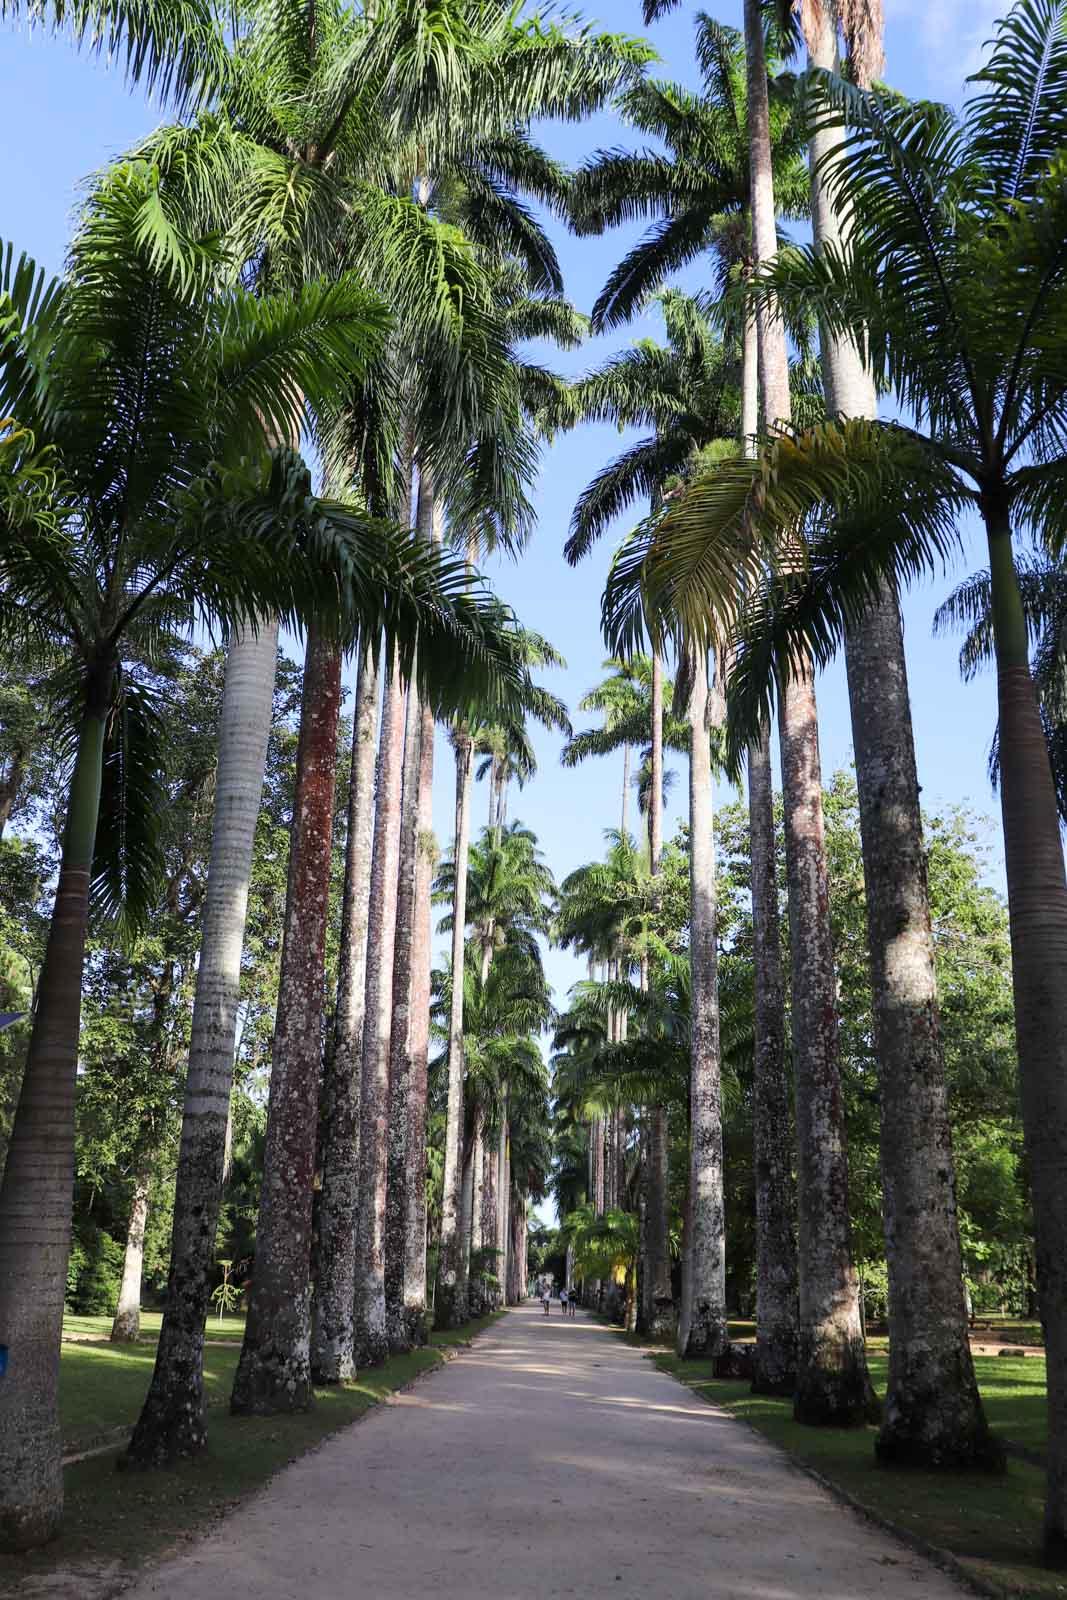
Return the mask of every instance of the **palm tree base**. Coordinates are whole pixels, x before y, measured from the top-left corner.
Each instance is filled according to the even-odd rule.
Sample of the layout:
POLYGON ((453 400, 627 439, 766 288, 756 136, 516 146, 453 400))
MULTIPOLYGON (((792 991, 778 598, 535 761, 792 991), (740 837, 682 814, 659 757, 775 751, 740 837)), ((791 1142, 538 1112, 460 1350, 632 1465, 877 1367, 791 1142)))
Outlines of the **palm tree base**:
POLYGON ((802 1424, 824 1427, 861 1427, 881 1420, 881 1405, 870 1382, 863 1341, 859 1339, 838 1342, 819 1351, 813 1349, 806 1360, 802 1344, 794 1393, 794 1419, 802 1424))
POLYGON ((935 1393, 925 1395, 925 1402, 903 1410, 887 1397, 885 1418, 875 1445, 875 1452, 879 1465, 889 1467, 1004 1473, 1007 1462, 1004 1445, 991 1433, 978 1404, 962 1416, 959 1407, 945 1403, 943 1395, 935 1393))
POLYGON ((309 1411, 315 1403, 307 1354, 294 1358, 290 1353, 264 1349, 249 1351, 247 1345, 241 1356, 231 1396, 230 1411, 234 1416, 274 1415, 309 1411))

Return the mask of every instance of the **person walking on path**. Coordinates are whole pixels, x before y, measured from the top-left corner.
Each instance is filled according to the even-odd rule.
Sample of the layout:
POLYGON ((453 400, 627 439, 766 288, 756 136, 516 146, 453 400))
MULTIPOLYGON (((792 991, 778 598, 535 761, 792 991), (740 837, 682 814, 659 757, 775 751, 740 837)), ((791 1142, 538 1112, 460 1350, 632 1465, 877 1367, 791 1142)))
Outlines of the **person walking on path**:
POLYGON ((568 1309, 568 1292, 565 1286, 561 1286, 559 1296, 561 1307, 561 1315, 566 1317, 568 1309))
POLYGON ((542 1281, 541 1294, 542 1302, 545 1316, 550 1315, 551 1296, 550 1285, 547 1279, 542 1281))

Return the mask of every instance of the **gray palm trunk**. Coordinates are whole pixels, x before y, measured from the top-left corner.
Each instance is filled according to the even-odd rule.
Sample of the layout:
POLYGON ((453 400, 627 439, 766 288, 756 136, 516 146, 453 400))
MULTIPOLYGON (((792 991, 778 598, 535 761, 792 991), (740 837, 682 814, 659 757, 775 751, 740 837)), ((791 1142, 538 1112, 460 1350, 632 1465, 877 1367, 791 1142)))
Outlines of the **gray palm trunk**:
MULTIPOLYGON (((422 1345, 427 1339, 426 1226, 426 1133, 431 972, 432 961, 431 898, 435 856, 432 829, 432 793, 434 762, 435 722, 430 702, 421 698, 417 701, 419 756, 415 780, 415 849, 410 936, 410 986, 405 1127, 403 1275, 403 1309, 408 1345, 422 1345)), ((419 471, 417 523, 421 536, 439 544, 443 535, 443 515, 434 497, 432 471, 424 464, 419 471)))
POLYGON ((135 1342, 139 1337, 145 1230, 148 1213, 151 1171, 146 1166, 135 1173, 130 1208, 120 1290, 110 1336, 112 1343, 135 1342))
POLYGON ((386 1315, 390 1351, 399 1354, 411 1348, 404 1302, 406 1235, 408 1110, 410 1089, 410 1035, 415 881, 419 839, 418 788, 422 731, 421 709, 416 692, 409 688, 403 769, 403 791, 397 887, 389 1077, 388 1177, 385 1228, 385 1281, 386 1315))
POLYGON ((690 730, 690 948, 691 996, 690 1141, 687 1223, 682 1296, 677 1339, 678 1355, 694 1358, 718 1357, 727 1342, 725 1291, 725 1228, 721 1072, 717 959, 713 781, 708 719, 709 695, 705 652, 696 650, 689 710, 690 730))
MULTIPOLYGON (((895 590, 886 585, 861 626, 847 634, 845 650, 859 800, 876 1047, 881 1101, 881 1161, 889 1294, 890 1359, 885 1409, 876 1451, 882 1461, 929 1466, 988 1466, 1004 1459, 985 1422, 971 1357, 956 1201, 956 1180, 944 1066, 920 805, 901 614, 895 590)), ((827 410, 831 416, 875 417, 876 388, 854 342, 823 333, 820 343, 827 410)), ((840 137, 829 129, 816 132, 811 141, 813 231, 817 247, 840 246, 844 233, 819 168, 840 137)), ((837 70, 837 18, 823 5, 806 11, 809 65, 837 70)))
POLYGON ((434 750, 434 716, 429 704, 420 702, 421 723, 417 823, 418 838, 412 916, 411 993, 409 1029, 409 1062, 405 1175, 404 1309, 409 1343, 421 1346, 427 1339, 427 1265, 426 1134, 432 946, 431 927, 431 897, 434 862, 432 830, 432 793, 434 750))
MULTIPOLYGON (((488 1129, 484 1150, 481 1225, 481 1238, 483 1250, 493 1252, 492 1256, 487 1255, 486 1270, 499 1279, 500 1261, 497 1251, 497 1177, 498 1159, 496 1149, 491 1145, 488 1129)), ((491 1290, 486 1296, 486 1309, 492 1309, 499 1296, 491 1290)))
POLYGON ((470 1251, 472 1264, 477 1270, 477 1276, 470 1279, 470 1307, 472 1315, 481 1315, 486 1309, 483 1278, 484 1264, 481 1254, 484 1243, 485 1174, 487 1166, 485 1144, 485 1109, 480 1105, 476 1108, 472 1152, 472 1197, 470 1231, 470 1251))
POLYGON ((796 1385, 797 1271, 793 1169, 793 1131, 786 1057, 770 739, 767 733, 748 749, 749 818, 755 985, 755 1043, 753 1063, 753 1156, 756 1223, 756 1339, 753 1386, 756 1393, 792 1395, 796 1385))
MULTIPOLYGON (((675 1319, 669 1255, 669 1121, 666 1107, 659 1105, 650 1108, 646 1123, 649 1145, 649 1157, 647 1166, 644 1277, 647 1330, 652 1337, 673 1337, 675 1319)), ((652 667, 651 787, 649 811, 650 870, 654 880, 661 872, 663 811, 663 664, 659 652, 653 652, 652 667)))
MULTIPOLYGON (((809 660, 797 660, 779 696, 779 733, 782 773, 792 973, 792 1020, 798 1152, 799 1270, 799 1321, 794 1412, 800 1422, 855 1426, 879 1414, 867 1370, 857 1276, 852 1262, 846 1142, 840 1074, 836 982, 832 944, 814 674, 809 660)), ((753 235, 757 262, 772 259, 777 250, 764 40, 759 0, 745 0, 753 235)), ((765 428, 790 419, 789 371, 784 325, 773 308, 764 308, 758 316, 765 428)))
POLYGON ((308 1410, 313 1400, 310 1354, 312 1207, 316 1156, 326 936, 329 902, 342 660, 341 647, 311 626, 305 662, 277 1016, 273 1043, 267 1126, 252 1285, 243 1343, 231 1397, 231 1411, 238 1416, 308 1410))
POLYGON ((217 1223, 221 1199, 234 1060, 241 967, 253 849, 272 716, 278 629, 265 623, 258 631, 239 634, 229 648, 219 728, 219 747, 211 849, 202 916, 201 943, 192 1020, 190 1054, 177 1173, 167 1298, 152 1380, 126 1456, 130 1465, 157 1465, 201 1451, 206 1444, 203 1343, 215 1257, 217 1223))
POLYGON ((449 1025, 448 1088, 439 1265, 436 1292, 436 1320, 439 1327, 453 1329, 467 1320, 467 1285, 463 1278, 462 1203, 465 1056, 464 1051, 463 1016, 466 910, 473 748, 470 733, 462 726, 454 735, 456 777, 452 957, 452 986, 449 1025))
POLYGON ((313 1380, 327 1384, 345 1381, 355 1376, 354 1333, 355 1244, 359 1164, 359 1131, 370 877, 374 819, 374 775, 379 691, 378 670, 370 650, 360 653, 354 705, 344 884, 342 898, 338 985, 333 1041, 325 1062, 320 1110, 321 1184, 315 1254, 311 1357, 313 1380))
MULTIPOLYGON (((796 1380, 797 1277, 792 1144, 793 1132, 785 1047, 784 993, 781 957, 770 734, 766 731, 747 751, 754 979, 753 1152, 756 1229, 756 1339, 752 1388, 758 1393, 793 1394, 796 1380)), ((752 316, 746 318, 743 335, 741 440, 746 454, 755 451, 759 416, 758 331, 752 316)))
POLYGON ((355 1302, 355 1346, 358 1365, 378 1365, 389 1356, 385 1296, 385 1225, 388 1173, 389 1082, 398 873, 400 844, 406 695, 394 649, 384 692, 377 772, 375 820, 370 885, 365 1013, 360 1106, 359 1198, 356 1243, 355 1302))
POLYGON ((510 1196, 510 1152, 507 1096, 506 1091, 498 1134, 496 1185, 496 1219, 497 1275, 499 1279, 501 1299, 506 1301, 507 1277, 510 1235, 509 1220, 510 1196))

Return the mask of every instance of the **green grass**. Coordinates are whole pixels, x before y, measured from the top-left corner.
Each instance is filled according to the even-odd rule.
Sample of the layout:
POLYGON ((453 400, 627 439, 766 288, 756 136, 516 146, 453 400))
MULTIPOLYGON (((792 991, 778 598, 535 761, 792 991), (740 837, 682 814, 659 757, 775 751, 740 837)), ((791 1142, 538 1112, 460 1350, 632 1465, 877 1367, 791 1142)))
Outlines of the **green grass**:
MULTIPOLYGON (((109 1338, 112 1325, 112 1317, 102 1315, 74 1315, 66 1312, 63 1323, 63 1336, 65 1340, 93 1338, 109 1338)), ((240 1342, 243 1338, 245 1324, 243 1316, 224 1316, 221 1320, 214 1314, 209 1317, 206 1327, 206 1337, 208 1341, 220 1340, 240 1342)), ((140 1341, 154 1343, 158 1338, 163 1314, 158 1311, 142 1311, 140 1341)))
MULTIPOLYGON (((42 1550, 4 1561, 0 1574, 0 1595, 18 1595, 63 1573, 49 1593, 72 1595, 89 1591, 93 1581, 107 1574, 117 1579, 184 1538, 199 1533, 279 1470, 340 1428, 354 1422, 384 1398, 445 1361, 446 1348, 465 1343, 497 1319, 491 1316, 476 1320, 457 1332, 433 1335, 429 1345, 361 1374, 355 1383, 316 1391, 316 1404, 309 1413, 273 1418, 232 1418, 226 1408, 239 1350, 225 1345, 208 1346, 204 1355, 209 1409, 209 1445, 204 1455, 165 1471, 149 1473, 115 1471, 120 1446, 69 1466, 64 1473, 66 1506, 61 1536, 42 1550)), ((63 1344, 60 1404, 66 1447, 69 1453, 133 1428, 155 1361, 153 1341, 131 1346, 63 1344)))
MULTIPOLYGON (((709 1363, 686 1362, 658 1349, 650 1355, 658 1367, 680 1379, 704 1399, 746 1421, 794 1457, 812 1467, 862 1505, 914 1537, 951 1553, 977 1578, 1007 1594, 1039 1600, 1067 1594, 1067 1578, 1038 1564, 1045 1480, 1040 1468, 1012 1459, 1006 1476, 886 1470, 876 1465, 873 1452, 875 1429, 827 1430, 804 1427, 793 1421, 790 1402, 752 1395, 746 1382, 713 1380, 709 1363)), ((1044 1360, 976 1358, 979 1380, 990 1420, 1000 1435, 1039 1450, 1046 1439, 1044 1360)), ((885 1391, 886 1356, 871 1352, 870 1363, 875 1385, 885 1391)))

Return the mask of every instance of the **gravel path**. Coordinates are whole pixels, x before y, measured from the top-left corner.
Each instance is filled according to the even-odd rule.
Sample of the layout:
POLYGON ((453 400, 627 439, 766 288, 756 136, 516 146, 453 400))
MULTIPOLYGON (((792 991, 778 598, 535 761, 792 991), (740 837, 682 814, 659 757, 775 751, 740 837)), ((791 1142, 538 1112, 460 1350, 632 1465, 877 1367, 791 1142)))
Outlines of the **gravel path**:
POLYGON ((612 1334, 581 1316, 570 1322, 530 1304, 511 1313, 447 1366, 294 1464, 205 1539, 143 1577, 127 1600, 357 1600, 543 1600, 554 1595, 642 1600, 959 1600, 962 1592, 950 1579, 840 1506, 743 1425, 706 1405, 612 1334))

